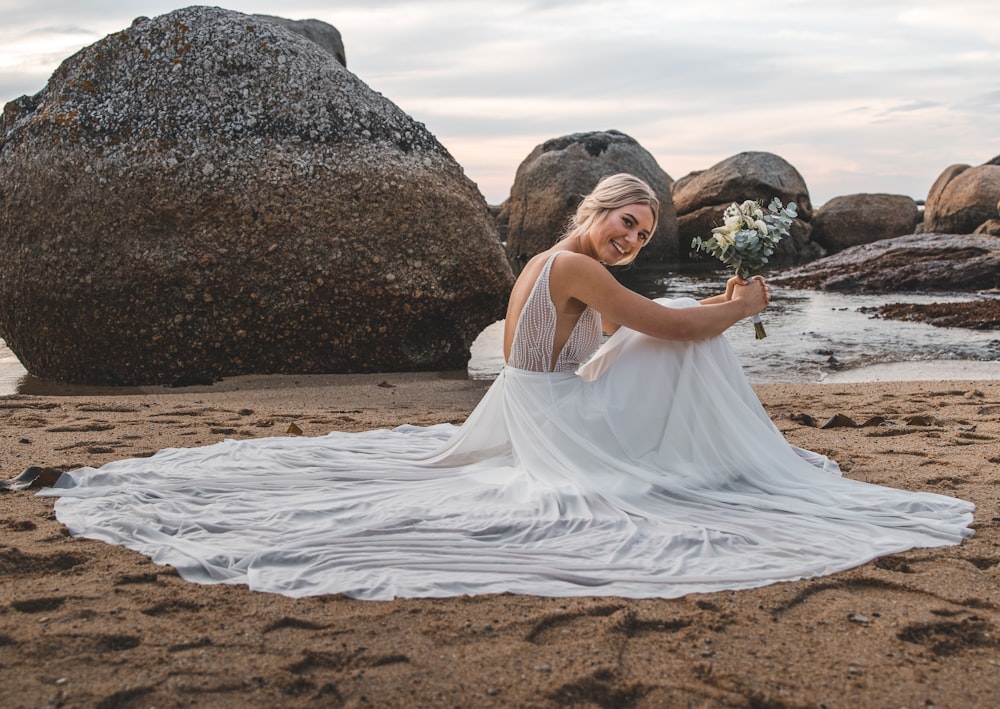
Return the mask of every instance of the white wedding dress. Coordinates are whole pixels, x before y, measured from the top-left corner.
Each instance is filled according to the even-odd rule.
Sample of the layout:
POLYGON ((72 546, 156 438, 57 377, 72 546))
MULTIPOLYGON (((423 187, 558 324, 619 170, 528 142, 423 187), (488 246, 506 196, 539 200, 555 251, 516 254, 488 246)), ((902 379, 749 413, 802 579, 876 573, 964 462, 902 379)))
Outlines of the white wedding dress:
MULTIPOLYGON (((834 461, 789 445, 766 415, 723 336, 697 342, 662 341, 622 328, 581 367, 600 342, 600 315, 586 310, 550 373, 555 313, 547 285, 552 258, 545 264, 519 320, 511 360, 463 426, 442 425, 301 437, 231 440, 201 448, 161 450, 155 456, 76 470, 44 494, 59 495, 55 512, 71 533, 126 546, 174 568, 188 581, 248 584, 249 588, 295 596, 340 592, 356 598, 428 597, 507 592, 553 596, 677 597, 689 593, 745 588, 844 570, 882 555, 913 548, 956 544, 970 535, 973 504, 943 495, 904 491, 843 479, 834 461)), ((699 307, 694 300, 661 301, 665 307, 699 307)))

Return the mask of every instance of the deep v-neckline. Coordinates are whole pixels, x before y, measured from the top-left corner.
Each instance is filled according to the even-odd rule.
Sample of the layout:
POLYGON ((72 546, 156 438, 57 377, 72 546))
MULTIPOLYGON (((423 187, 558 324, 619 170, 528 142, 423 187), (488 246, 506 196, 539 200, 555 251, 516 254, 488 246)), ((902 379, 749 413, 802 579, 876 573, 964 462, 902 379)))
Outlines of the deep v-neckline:
POLYGON ((572 339, 588 306, 578 313, 561 347, 556 351, 556 338, 559 333, 560 313, 554 302, 552 295, 551 276, 551 266, 559 252, 555 252, 550 258, 548 263, 547 284, 547 303, 553 316, 553 327, 551 348, 549 363, 549 371, 556 371, 562 354, 572 339))
POLYGON ((595 350, 600 340, 599 316, 588 306, 577 316, 558 352, 555 346, 560 314, 553 301, 551 287, 551 268, 556 256, 563 252, 558 251, 550 255, 540 270, 519 313, 509 363, 513 366, 531 371, 548 372, 572 371, 595 350), (585 327, 590 329, 584 332, 585 327))

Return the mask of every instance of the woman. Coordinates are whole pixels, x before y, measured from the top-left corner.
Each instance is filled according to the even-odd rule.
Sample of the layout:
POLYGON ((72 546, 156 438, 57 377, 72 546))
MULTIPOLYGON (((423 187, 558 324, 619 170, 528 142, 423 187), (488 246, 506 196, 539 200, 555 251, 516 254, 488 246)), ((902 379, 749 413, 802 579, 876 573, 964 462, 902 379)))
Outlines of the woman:
POLYGON ((617 175, 603 180, 581 204, 568 237, 527 263, 511 293, 504 343, 507 366, 464 424, 321 436, 230 441, 202 448, 165 450, 149 458, 81 469, 55 487, 57 515, 73 533, 122 544, 175 567, 192 581, 237 583, 294 596, 341 592, 361 599, 508 592, 560 596, 603 595, 662 597, 755 586, 846 569, 882 555, 918 546, 954 545, 970 534, 972 504, 949 497, 896 490, 843 479, 834 461, 789 445, 767 417, 721 333, 734 322, 764 309, 770 297, 762 279, 729 281, 725 294, 704 300, 651 301, 622 288, 602 266, 630 262, 655 230, 658 204, 650 188, 633 176, 617 175), (601 328, 613 335, 601 346, 601 328))

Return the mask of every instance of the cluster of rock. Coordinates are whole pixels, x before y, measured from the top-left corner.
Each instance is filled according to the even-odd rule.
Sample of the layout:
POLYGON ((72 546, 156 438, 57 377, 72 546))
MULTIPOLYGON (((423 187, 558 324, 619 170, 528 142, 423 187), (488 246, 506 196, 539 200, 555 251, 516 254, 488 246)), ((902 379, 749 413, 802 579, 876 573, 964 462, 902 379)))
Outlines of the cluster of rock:
POLYGON ((560 237, 580 200, 606 175, 626 171, 647 180, 661 200, 659 227, 635 266, 670 270, 691 263, 691 238, 710 234, 732 201, 778 199, 797 204, 798 217, 771 262, 776 267, 800 265, 783 282, 804 287, 873 290, 1000 288, 1000 157, 978 167, 957 164, 946 169, 930 189, 923 215, 912 197, 862 193, 837 197, 814 211, 805 181, 792 164, 769 152, 744 152, 674 181, 636 140, 615 130, 566 135, 539 144, 519 166, 508 200, 493 209, 434 135, 348 71, 340 32, 326 24, 191 6, 153 19, 143 18, 65 60, 42 92, 7 103, 0 123, 0 335, 33 375, 78 384, 136 384, 202 381, 243 373, 305 373, 464 368, 472 341, 485 326, 502 317, 514 270, 560 237))
POLYGON ((911 198, 895 195, 854 195, 830 200, 816 213, 814 238, 833 254, 780 275, 775 282, 796 287, 863 292, 922 291, 994 291, 1000 289, 1000 192, 1000 160, 999 156, 981 166, 953 165, 945 169, 931 187, 922 214, 911 198))
POLYGON ((430 370, 465 367, 474 338, 502 315, 513 278, 484 198, 446 149, 420 124, 346 70, 336 53, 267 19, 209 7, 191 7, 137 22, 66 59, 41 93, 6 105, 0 134, 0 335, 32 374, 49 379, 88 384, 139 384, 212 379, 235 374, 430 370))
POLYGON ((978 233, 1000 236, 1000 155, 982 165, 974 167, 964 164, 952 165, 945 169, 933 184, 927 197, 924 212, 924 221, 920 231, 961 234, 978 233))

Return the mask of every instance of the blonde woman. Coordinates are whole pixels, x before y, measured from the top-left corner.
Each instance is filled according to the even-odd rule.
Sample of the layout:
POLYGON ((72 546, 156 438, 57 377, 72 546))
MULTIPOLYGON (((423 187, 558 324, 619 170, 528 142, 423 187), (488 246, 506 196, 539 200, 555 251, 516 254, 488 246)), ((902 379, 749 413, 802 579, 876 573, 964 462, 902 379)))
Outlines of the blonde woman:
POLYGON ((235 583, 295 596, 335 592, 370 599, 508 592, 555 596, 677 597, 688 593, 744 588, 839 571, 903 549, 956 544, 971 534, 972 504, 946 496, 897 490, 841 478, 836 462, 788 444, 761 406, 722 334, 732 324, 765 308, 770 294, 762 279, 728 281, 725 292, 708 300, 651 301, 620 286, 604 267, 630 262, 655 230, 659 203, 647 185, 627 174, 606 178, 581 204, 567 236, 526 264, 510 296, 504 343, 507 365, 464 424, 300 437, 230 441, 202 448, 164 450, 150 458, 121 461, 60 477, 56 513, 73 533, 122 544, 175 568, 191 581, 235 583))

